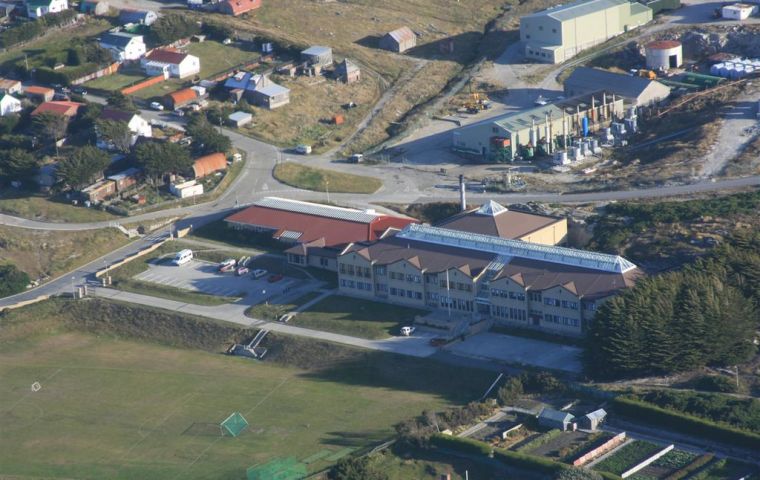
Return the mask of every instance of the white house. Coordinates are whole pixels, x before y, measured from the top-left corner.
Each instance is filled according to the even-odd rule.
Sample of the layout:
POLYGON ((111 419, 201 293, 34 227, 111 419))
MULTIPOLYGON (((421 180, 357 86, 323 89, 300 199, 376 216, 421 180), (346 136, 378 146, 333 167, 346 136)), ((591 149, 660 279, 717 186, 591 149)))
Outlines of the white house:
POLYGON ((36 19, 42 17, 47 14, 52 13, 58 13, 68 9, 68 0, 27 0, 26 5, 28 18, 36 19))
POLYGON ((189 76, 198 74, 200 71, 200 59, 193 55, 172 50, 164 49, 154 49, 141 59, 141 64, 146 74, 150 76, 165 75, 177 78, 184 78, 189 76))
POLYGON ((118 62, 140 60, 146 53, 147 49, 142 35, 131 34, 124 32, 118 32, 114 33, 107 33, 101 36, 100 41, 100 46, 110 51, 114 60, 118 62))
POLYGON ((22 108, 20 100, 17 99, 11 95, 5 94, 0 99, 0 116, 5 116, 9 114, 19 112, 22 108))
MULTIPOLYGON (((109 109, 105 108, 101 114, 100 119, 110 121, 117 121, 126 123, 133 135, 131 139, 131 144, 134 145, 139 137, 152 137, 152 127, 148 121, 136 113, 119 110, 109 109)), ((98 139, 98 146, 102 148, 110 148, 107 142, 98 139)))

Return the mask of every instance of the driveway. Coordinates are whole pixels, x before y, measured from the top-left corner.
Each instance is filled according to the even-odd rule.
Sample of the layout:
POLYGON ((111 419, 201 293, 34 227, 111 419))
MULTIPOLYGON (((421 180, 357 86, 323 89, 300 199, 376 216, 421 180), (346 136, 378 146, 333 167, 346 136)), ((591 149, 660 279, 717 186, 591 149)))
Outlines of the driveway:
POLYGON ((580 361, 581 348, 524 338, 493 333, 482 333, 467 338, 465 341, 456 343, 445 348, 445 350, 456 355, 507 363, 529 365, 575 373, 583 371, 580 361))

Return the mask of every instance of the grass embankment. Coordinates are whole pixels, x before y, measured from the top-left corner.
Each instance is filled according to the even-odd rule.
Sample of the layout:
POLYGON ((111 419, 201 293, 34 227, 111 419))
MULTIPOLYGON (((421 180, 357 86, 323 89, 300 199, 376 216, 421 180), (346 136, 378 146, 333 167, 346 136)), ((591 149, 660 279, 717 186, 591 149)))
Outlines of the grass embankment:
POLYGON ((290 186, 302 189, 322 192, 371 194, 381 188, 383 184, 381 180, 371 177, 350 174, 329 170, 305 166, 289 162, 285 162, 277 165, 274 169, 273 176, 279 181, 290 186))
MULTIPOLYGON (((218 296, 196 291, 192 291, 170 286, 138 280, 135 276, 149 269, 149 264, 157 262, 168 261, 174 253, 189 246, 175 241, 169 241, 153 252, 123 265, 111 271, 112 283, 114 288, 125 291, 199 305, 212 306, 230 303, 237 301, 239 297, 218 296)), ((220 254, 229 259, 228 252, 220 254)))
POLYGON ((297 298, 296 299, 285 304, 260 304, 252 306, 245 311, 245 315, 246 315, 252 318, 266 320, 277 320, 283 315, 313 300, 319 296, 319 293, 313 292, 314 293, 309 293, 297 298))
POLYGON ((108 212, 94 208, 86 208, 68 203, 63 199, 44 196, 31 192, 8 190, 0 195, 0 212, 24 218, 48 222, 66 222, 79 223, 114 220, 118 217, 108 212))
POLYGON ((328 297, 295 316, 290 322, 291 324, 317 330, 321 330, 369 339, 381 339, 397 334, 400 327, 412 323, 415 316, 427 313, 423 310, 375 302, 348 297, 334 295, 328 297))
POLYGON ((59 231, 37 230, 0 226, 0 261, 12 263, 25 272, 32 278, 55 277, 86 264, 111 251, 129 242, 124 234, 113 228, 78 231, 59 231))
POLYGON ((248 466, 291 456, 301 461, 311 457, 310 473, 330 465, 339 456, 393 435, 392 425, 414 413, 474 399, 492 380, 490 373, 445 366, 427 360, 359 350, 271 334, 265 343, 271 353, 264 362, 217 355, 230 342, 249 338, 253 331, 172 313, 97 300, 55 301, 41 303, 0 316, 0 404, 5 406, 0 421, 0 477, 61 477, 85 479, 197 479, 243 478, 248 466), (235 411, 242 413, 251 425, 238 438, 220 437, 218 423, 235 411), (29 394, 29 386, 36 380, 43 386, 39 392, 29 394))

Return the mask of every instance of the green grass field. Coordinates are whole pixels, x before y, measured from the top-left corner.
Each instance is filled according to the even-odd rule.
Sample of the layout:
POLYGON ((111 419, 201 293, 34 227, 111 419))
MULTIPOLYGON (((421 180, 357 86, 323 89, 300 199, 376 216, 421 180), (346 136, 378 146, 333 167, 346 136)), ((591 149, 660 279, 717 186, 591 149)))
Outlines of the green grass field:
POLYGON ((376 339, 386 338, 393 335, 397 335, 400 327, 411 323, 416 315, 425 314, 424 310, 375 302, 342 296, 333 295, 319 302, 293 318, 290 323, 295 325, 313 329, 334 332, 363 338, 376 339))
POLYGON ((310 167, 288 162, 277 164, 272 174, 278 181, 294 187, 308 190, 324 192, 328 189, 334 193, 357 193, 368 194, 373 193, 382 187, 382 181, 376 178, 358 175, 348 174, 336 171, 310 167))
MULTIPOLYGON (((314 348, 322 362, 329 349, 335 360, 307 370, 269 362, 262 363, 200 350, 175 348, 114 338, 127 336, 126 327, 143 336, 149 324, 139 325, 140 308, 118 312, 118 306, 107 309, 113 317, 113 334, 107 333, 109 319, 90 321, 81 319, 105 310, 101 303, 48 302, 0 317, 0 409, 0 477, 103 479, 243 479, 246 467, 288 456, 310 460, 309 471, 316 471, 336 461, 338 456, 393 435, 393 424, 422 411, 474 399, 491 383, 490 373, 458 369, 424 360, 370 352, 362 352, 323 344, 314 348), (218 423, 237 410, 245 416, 251 426, 237 438, 219 436, 218 423), (97 337, 65 327, 72 322, 98 333, 97 337), (29 387, 37 380, 43 388, 34 394, 29 387)), ((169 322, 179 342, 195 331, 174 320, 169 322)), ((166 314, 142 309, 152 315, 151 329, 166 331, 159 317, 166 314)), ((311 348, 303 340, 291 347, 295 353, 311 348)), ((283 358, 281 350, 273 358, 283 358)))
POLYGON ((67 203, 62 199, 47 197, 30 192, 9 190, 0 195, 0 212, 31 219, 56 222, 88 222, 109 220, 119 218, 111 213, 93 208, 85 208, 67 203))

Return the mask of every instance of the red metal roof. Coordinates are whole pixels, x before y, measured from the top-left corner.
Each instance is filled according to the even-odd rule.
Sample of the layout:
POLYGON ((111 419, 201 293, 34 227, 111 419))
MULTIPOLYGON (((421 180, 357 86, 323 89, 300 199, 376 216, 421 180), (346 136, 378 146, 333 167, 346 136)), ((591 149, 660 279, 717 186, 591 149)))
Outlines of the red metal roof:
POLYGON ((647 44, 646 47, 648 49, 655 49, 660 50, 669 49, 681 46, 681 42, 674 40, 660 40, 658 41, 653 41, 647 44))
POLYGON ((78 112, 78 110, 83 104, 75 102, 63 101, 50 101, 41 103, 30 115, 36 115, 44 113, 51 113, 64 116, 71 117, 75 116, 78 112))
POLYGON ((305 243, 322 240, 325 247, 344 245, 353 242, 374 241, 389 228, 401 228, 410 223, 418 223, 412 219, 380 214, 370 221, 354 221, 341 218, 333 218, 317 215, 261 206, 253 205, 225 219, 226 222, 233 223, 270 230, 275 234, 283 232, 297 232, 301 234, 297 239, 297 243, 305 243))
POLYGON ((167 95, 171 100, 175 107, 183 105, 197 98, 197 92, 190 88, 180 90, 176 91, 167 95))
POLYGON ((28 86, 24 88, 24 92, 28 94, 37 95, 46 95, 54 92, 54 90, 50 88, 38 86, 28 86))
POLYGON ((179 64, 185 59, 188 54, 180 52, 175 50, 165 49, 154 49, 146 55, 146 58, 151 61, 169 64, 179 64))
POLYGON ((206 155, 195 160, 193 167, 195 178, 202 178, 212 173, 226 169, 227 165, 226 158, 223 153, 213 153, 215 154, 206 155))
POLYGON ((223 10, 233 15, 233 16, 237 16, 252 10, 259 8, 261 5, 261 0, 224 0, 220 6, 223 10))

